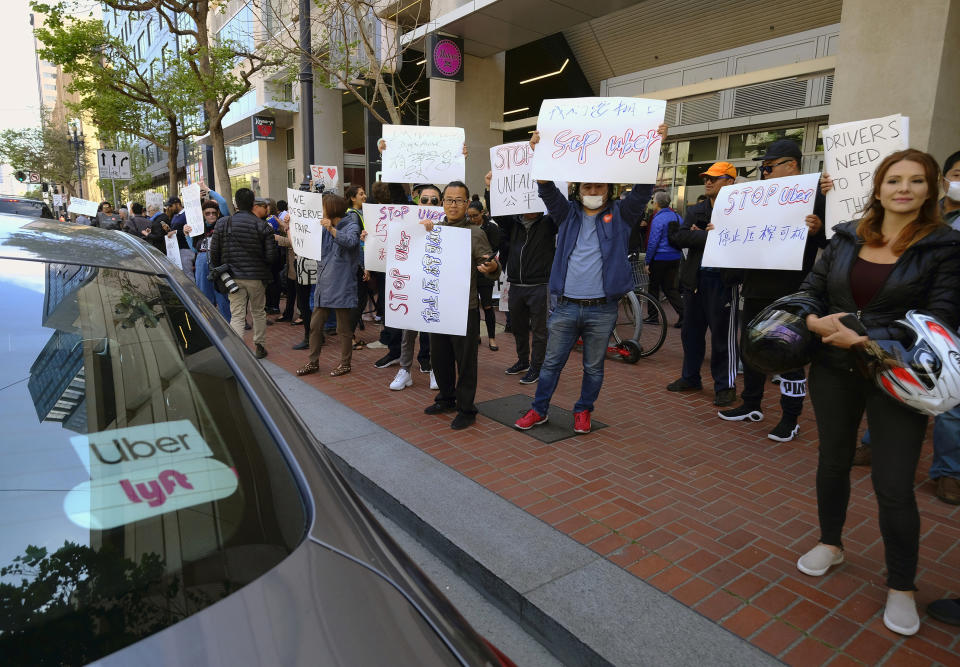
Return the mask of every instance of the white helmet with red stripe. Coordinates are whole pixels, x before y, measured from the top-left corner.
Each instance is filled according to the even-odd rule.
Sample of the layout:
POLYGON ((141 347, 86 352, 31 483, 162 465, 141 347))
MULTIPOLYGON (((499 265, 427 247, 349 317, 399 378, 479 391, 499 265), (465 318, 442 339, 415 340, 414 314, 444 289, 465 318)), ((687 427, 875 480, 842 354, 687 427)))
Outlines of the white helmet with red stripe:
POLYGON ((892 325, 904 333, 898 340, 872 340, 863 350, 868 374, 874 379, 880 389, 898 401, 918 412, 933 415, 938 415, 960 405, 960 337, 935 317, 912 310, 892 325))

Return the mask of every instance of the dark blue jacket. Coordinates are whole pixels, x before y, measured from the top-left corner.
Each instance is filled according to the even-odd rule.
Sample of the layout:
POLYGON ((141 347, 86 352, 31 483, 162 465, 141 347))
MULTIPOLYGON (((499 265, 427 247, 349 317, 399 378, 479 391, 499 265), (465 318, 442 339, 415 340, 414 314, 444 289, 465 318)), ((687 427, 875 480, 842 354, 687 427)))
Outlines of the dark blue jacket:
MULTIPOLYGON (((602 258, 602 281, 605 296, 609 299, 617 299, 635 288, 634 280, 627 256, 628 252, 628 242, 631 230, 641 219, 653 189, 653 185, 635 185, 625 199, 611 201, 594 217, 602 258)), ((538 183, 539 195, 546 205, 549 214, 558 224, 557 250, 554 256, 549 282, 549 292, 559 297, 563 295, 569 260, 579 237, 582 203, 569 201, 551 181, 538 183)))
POLYGON ((679 225, 682 221, 678 213, 669 208, 658 210, 651 222, 645 258, 645 263, 649 265, 653 261, 670 261, 682 259, 682 252, 668 241, 668 224, 674 221, 679 225))

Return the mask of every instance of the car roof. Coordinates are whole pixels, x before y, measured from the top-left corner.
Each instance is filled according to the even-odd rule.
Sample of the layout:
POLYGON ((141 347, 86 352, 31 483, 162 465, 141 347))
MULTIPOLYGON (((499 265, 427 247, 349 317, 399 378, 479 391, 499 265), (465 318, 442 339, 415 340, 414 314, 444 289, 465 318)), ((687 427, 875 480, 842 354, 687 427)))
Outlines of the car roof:
POLYGON ((40 204, 47 204, 43 200, 31 198, 24 197, 24 196, 5 194, 0 193, 0 200, 10 200, 23 201, 40 204))
POLYGON ((0 214, 0 258, 23 259, 56 263, 77 264, 165 275, 168 269, 163 265, 159 252, 125 232, 59 222, 55 220, 8 214, 0 214))

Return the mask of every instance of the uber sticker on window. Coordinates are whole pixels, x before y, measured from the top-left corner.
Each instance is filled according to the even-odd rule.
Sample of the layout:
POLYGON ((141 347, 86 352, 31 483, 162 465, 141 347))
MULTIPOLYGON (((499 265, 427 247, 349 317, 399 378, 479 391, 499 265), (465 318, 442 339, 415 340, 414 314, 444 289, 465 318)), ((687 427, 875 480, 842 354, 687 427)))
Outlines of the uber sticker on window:
POLYGON ((238 486, 236 473, 223 463, 212 458, 213 452, 188 419, 100 432, 71 438, 71 443, 90 473, 90 480, 78 485, 68 493, 64 501, 64 510, 71 520, 82 527, 99 530, 115 527, 179 509, 224 498, 232 494, 238 486))

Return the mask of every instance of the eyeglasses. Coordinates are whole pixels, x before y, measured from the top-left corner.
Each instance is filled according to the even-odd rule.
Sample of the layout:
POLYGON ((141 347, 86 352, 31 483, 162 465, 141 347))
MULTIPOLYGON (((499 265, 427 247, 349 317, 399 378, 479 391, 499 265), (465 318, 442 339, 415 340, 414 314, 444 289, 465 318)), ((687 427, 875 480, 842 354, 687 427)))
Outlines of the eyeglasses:
POLYGON ((219 211, 210 209, 205 211, 204 210, 204 215, 215 215, 213 216, 219 215, 219 211))
POLYGON ((419 201, 421 204, 430 205, 439 205, 441 200, 437 197, 421 197, 419 201))
POLYGON ((792 158, 788 158, 780 161, 771 165, 764 165, 759 167, 760 173, 768 174, 772 172, 774 168, 789 162, 796 161, 792 158))
POLYGON ((726 175, 716 176, 708 175, 704 175, 703 178, 704 182, 712 183, 718 180, 724 179, 729 180, 734 180, 733 177, 726 175))
POLYGON ((444 198, 443 201, 444 204, 449 205, 462 206, 468 203, 467 199, 458 198, 454 199, 450 198, 444 198))

